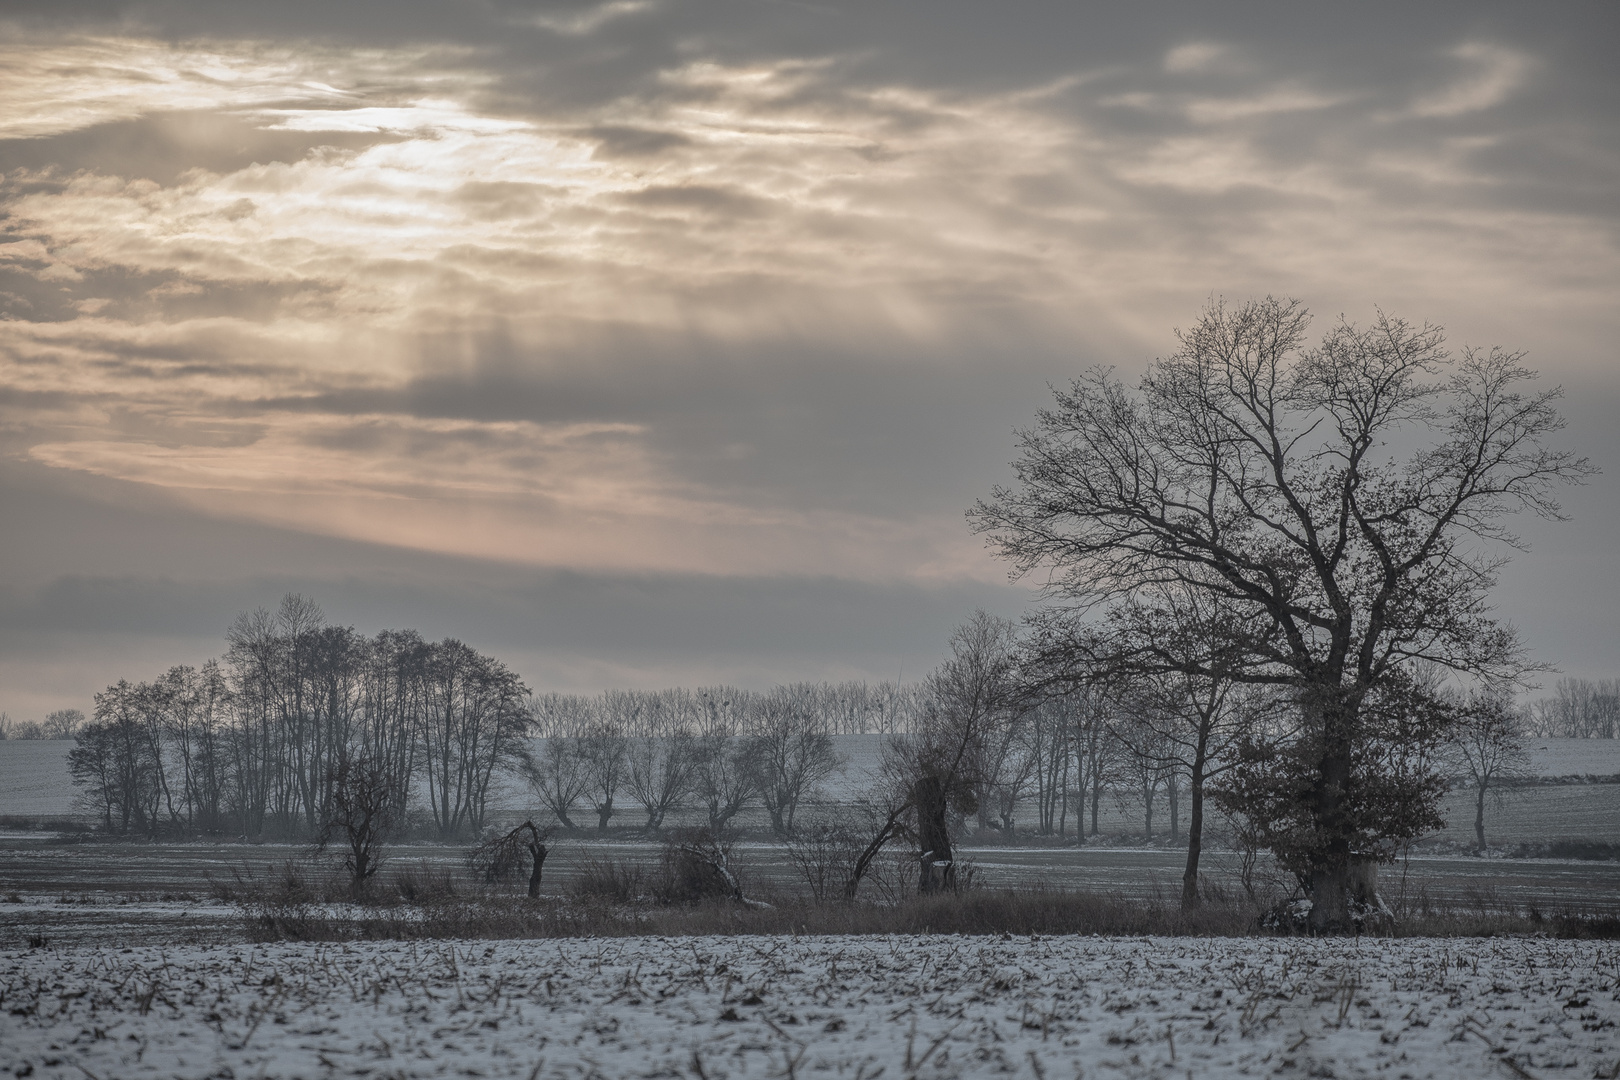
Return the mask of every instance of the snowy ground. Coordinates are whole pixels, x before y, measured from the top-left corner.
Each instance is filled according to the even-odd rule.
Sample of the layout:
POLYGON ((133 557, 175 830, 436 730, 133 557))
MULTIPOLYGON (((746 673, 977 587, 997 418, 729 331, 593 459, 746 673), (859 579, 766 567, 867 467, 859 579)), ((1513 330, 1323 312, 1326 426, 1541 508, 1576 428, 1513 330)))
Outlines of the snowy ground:
POLYGON ((50 1077, 233 1076, 743 1077, 748 1076, 887 1078, 1003 1075, 1052 1080, 1086 1077, 1365 1076, 1411 1077, 1614 1076, 1620 1065, 1620 944, 1539 940, 923 938, 693 938, 541 942, 46 949, 0 956, 0 1072, 50 1077))

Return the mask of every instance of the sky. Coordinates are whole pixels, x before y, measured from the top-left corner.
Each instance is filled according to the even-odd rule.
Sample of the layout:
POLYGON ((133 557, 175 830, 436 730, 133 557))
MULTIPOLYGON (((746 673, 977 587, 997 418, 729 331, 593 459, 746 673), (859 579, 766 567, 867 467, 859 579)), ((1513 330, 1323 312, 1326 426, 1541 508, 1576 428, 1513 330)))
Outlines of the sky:
POLYGON ((338 623, 457 637, 504 659, 537 690, 921 677, 975 607, 1016 618, 1032 599, 965 524, 964 510, 1009 475, 1016 435, 1062 382, 1099 363, 1134 378, 1213 297, 1298 296, 1326 327, 1387 312, 1444 326, 1451 346, 1503 344, 1566 391, 1563 440, 1604 472, 1563 498, 1569 521, 1515 523, 1530 546, 1503 571, 1497 605, 1538 659, 1580 678, 1620 676, 1620 242, 1620 9, 1612 4, 1069 4, 616 0, 603 3, 7 2, 0 10, 0 710, 22 719, 89 702, 96 689, 216 655, 236 614, 301 591, 338 623))

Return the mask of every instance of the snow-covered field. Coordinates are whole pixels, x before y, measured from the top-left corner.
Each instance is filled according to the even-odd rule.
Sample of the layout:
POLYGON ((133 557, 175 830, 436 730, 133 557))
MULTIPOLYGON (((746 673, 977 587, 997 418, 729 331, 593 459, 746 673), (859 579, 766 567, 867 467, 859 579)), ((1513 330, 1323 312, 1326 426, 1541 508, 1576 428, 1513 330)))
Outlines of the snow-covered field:
POLYGON ((1020 1076, 1051 1080, 1085 1077, 1364 1076, 1413 1077, 1614 1076, 1620 1064, 1620 944, 1533 939, 1157 939, 916 937, 912 938, 706 938, 467 943, 43 949, 0 956, 0 1071, 48 1077, 362 1076, 617 1077, 883 1077, 1020 1076))

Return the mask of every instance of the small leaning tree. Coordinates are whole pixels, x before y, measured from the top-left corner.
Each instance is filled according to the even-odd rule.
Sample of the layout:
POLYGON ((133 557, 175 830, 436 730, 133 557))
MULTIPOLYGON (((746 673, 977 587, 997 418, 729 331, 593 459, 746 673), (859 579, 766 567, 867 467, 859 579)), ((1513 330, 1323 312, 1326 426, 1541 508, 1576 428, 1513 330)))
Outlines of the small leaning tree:
MULTIPOLYGON (((1123 604, 1151 604, 1164 588, 1205 591, 1236 615, 1227 631, 1246 658, 1236 677, 1287 689, 1300 716, 1288 740, 1252 747, 1232 783, 1247 786, 1242 802, 1276 857, 1297 876, 1312 904, 1311 929, 1342 932, 1356 924, 1358 906, 1376 904, 1374 867, 1400 840, 1434 822, 1442 789, 1424 769, 1388 768, 1426 757, 1405 753, 1405 742, 1436 739, 1430 718, 1445 714, 1413 700, 1410 668, 1425 661, 1487 681, 1515 679, 1525 668, 1513 629, 1494 618, 1488 601, 1504 548, 1519 544, 1502 519, 1520 509, 1558 518, 1554 488, 1593 473, 1586 461, 1545 444, 1563 424, 1554 406, 1559 390, 1534 391, 1520 352, 1468 349, 1451 359, 1439 328, 1384 316, 1365 329, 1341 320, 1314 348, 1307 345, 1308 313, 1299 302, 1269 298, 1233 308, 1214 302, 1133 390, 1101 368, 1072 383, 1021 437, 1015 485, 997 489, 968 515, 1018 577, 1041 573, 1047 600, 1081 623, 1123 604)), ((1205 670, 1203 649, 1190 651, 1179 665, 1200 678, 1233 677, 1234 671, 1205 670)))

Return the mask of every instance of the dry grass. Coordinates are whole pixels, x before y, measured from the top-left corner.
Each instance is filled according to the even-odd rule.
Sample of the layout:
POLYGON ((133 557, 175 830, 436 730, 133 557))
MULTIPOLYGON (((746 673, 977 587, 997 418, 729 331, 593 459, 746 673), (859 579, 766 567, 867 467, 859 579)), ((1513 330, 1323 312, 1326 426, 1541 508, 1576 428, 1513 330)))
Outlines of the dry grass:
MULTIPOLYGON (((1256 919, 1252 910, 1212 905, 1188 914, 1174 906, 1103 895, 1055 890, 1003 891, 975 890, 959 895, 916 897, 893 905, 784 903, 761 909, 719 899, 684 905, 614 902, 597 893, 534 899, 489 894, 446 902, 346 907, 268 899, 243 903, 245 929, 252 940, 306 940, 474 939, 723 935, 1001 934, 1018 936, 1064 934, 1234 936, 1255 932, 1256 919)), ((602 887, 616 886, 617 878, 606 874, 602 887)))
MULTIPOLYGON (((1225 937, 1274 936, 1285 931, 1262 929, 1259 911, 1252 904, 1219 897, 1187 913, 1177 903, 1050 888, 1023 890, 971 889, 959 895, 913 896, 896 903, 822 903, 780 898, 770 907, 751 907, 723 898, 684 904, 657 903, 643 891, 647 883, 632 869, 605 861, 566 895, 530 899, 461 883, 392 887, 379 900, 357 905, 315 898, 324 891, 295 880, 291 890, 237 896, 247 937, 254 941, 437 940, 726 935, 884 935, 891 934, 1173 936, 1225 937)), ((1462 907, 1415 906, 1382 932, 1392 937, 1497 937, 1620 938, 1620 911, 1517 912, 1507 905, 1483 903, 1462 907)))

